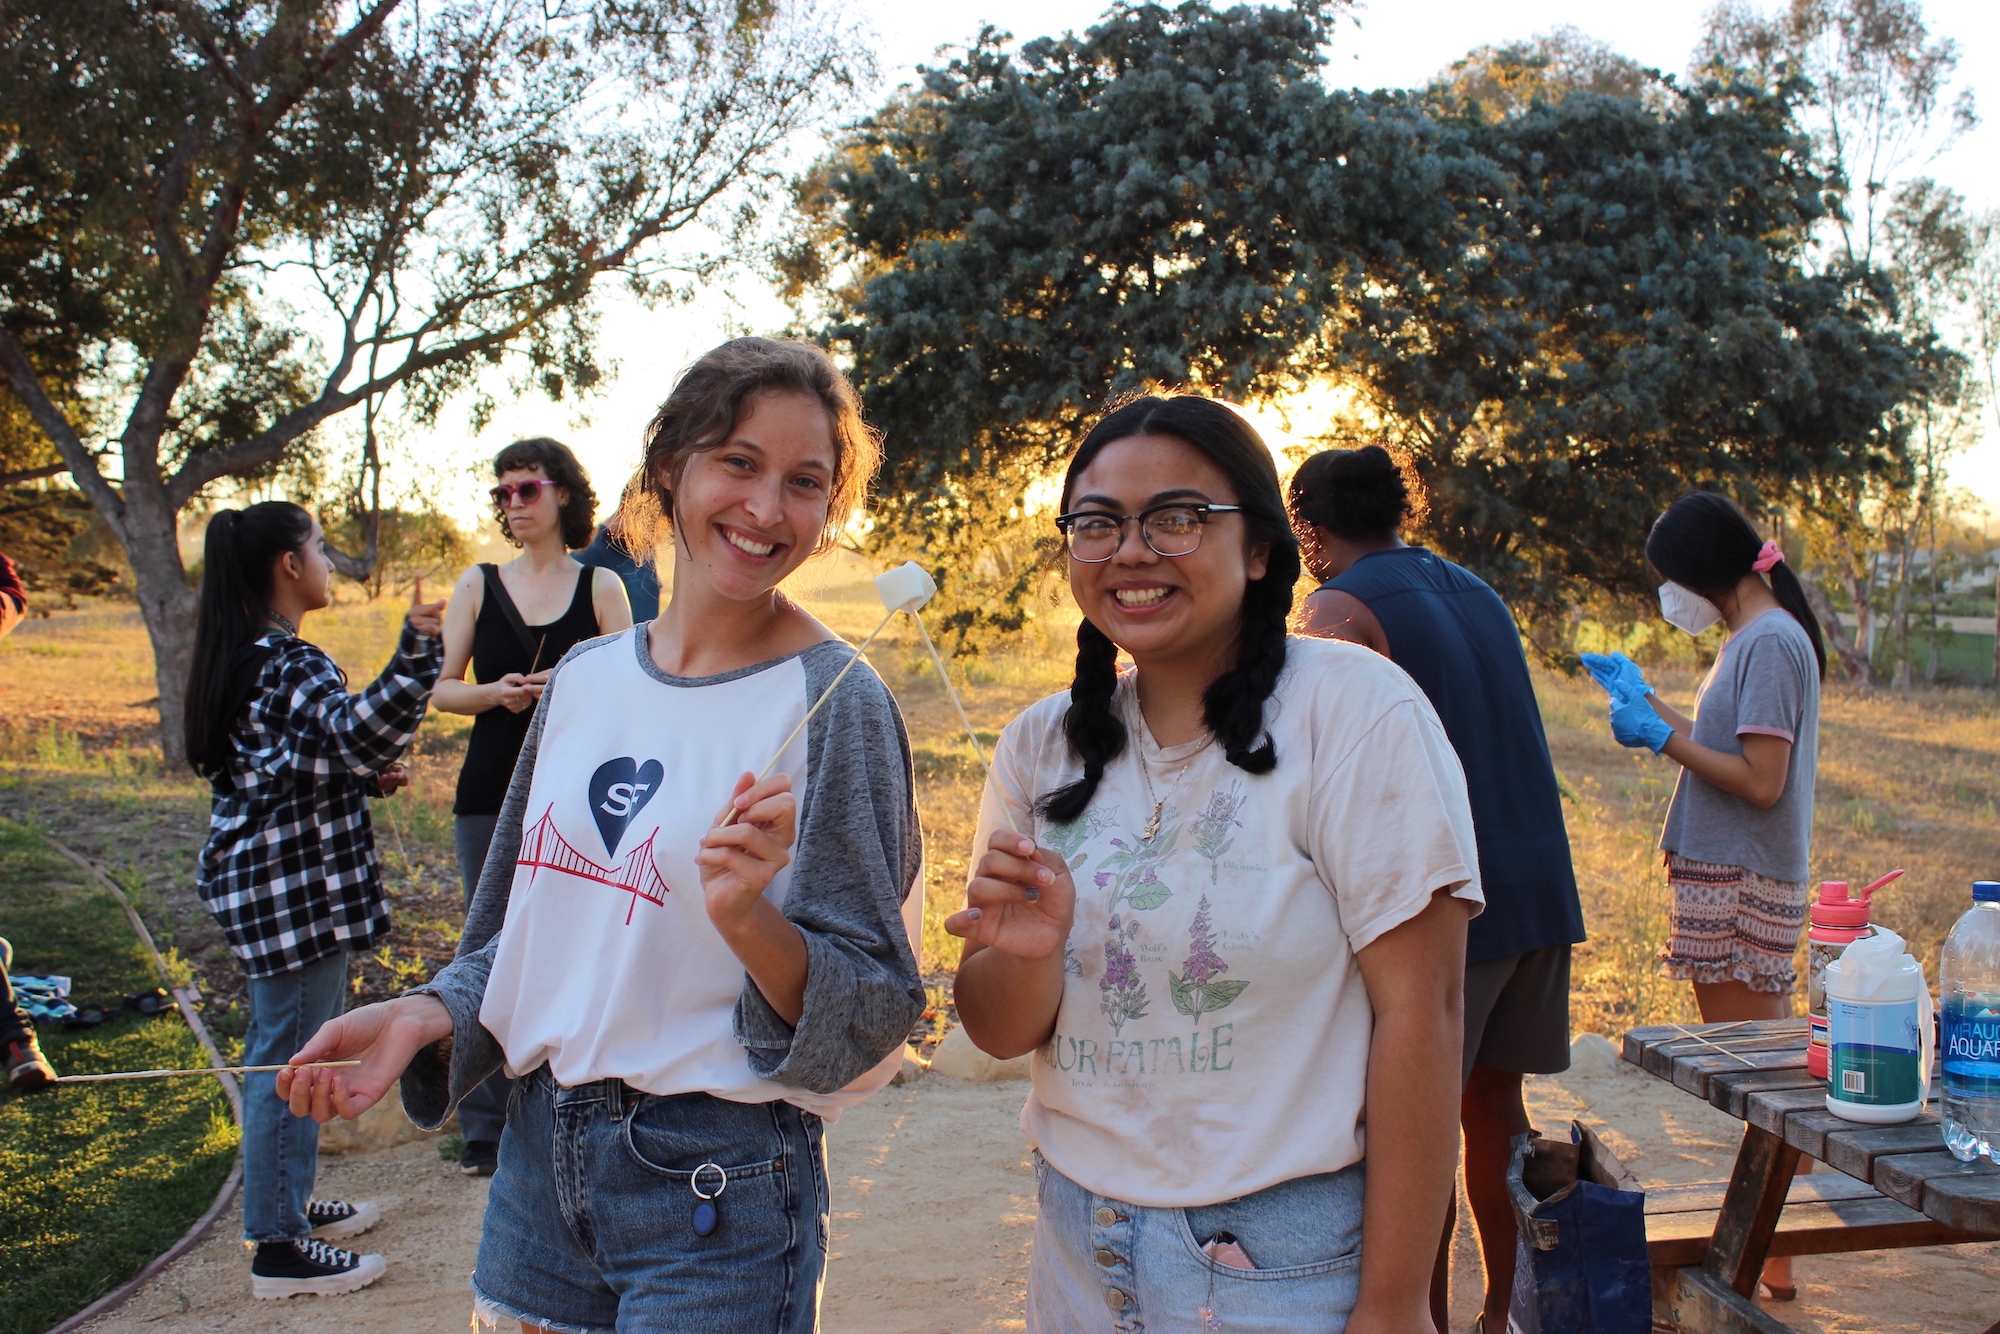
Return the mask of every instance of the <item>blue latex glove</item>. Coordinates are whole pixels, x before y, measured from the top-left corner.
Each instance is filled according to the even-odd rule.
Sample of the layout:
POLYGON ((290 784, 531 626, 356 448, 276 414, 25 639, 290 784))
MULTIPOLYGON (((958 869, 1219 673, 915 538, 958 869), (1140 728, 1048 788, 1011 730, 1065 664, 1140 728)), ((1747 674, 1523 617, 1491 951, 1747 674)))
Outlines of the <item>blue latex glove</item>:
POLYGON ((1623 703, 1655 693, 1653 687, 1645 680, 1642 669, 1626 655, 1621 652, 1607 655, 1587 653, 1581 655, 1581 660, 1596 681, 1608 692, 1614 703, 1623 703))
POLYGON ((1610 711, 1610 720, 1615 739, 1622 745, 1631 748, 1644 746, 1656 753, 1661 751, 1674 734, 1672 726, 1656 713, 1643 694, 1623 701, 1614 698, 1610 711))

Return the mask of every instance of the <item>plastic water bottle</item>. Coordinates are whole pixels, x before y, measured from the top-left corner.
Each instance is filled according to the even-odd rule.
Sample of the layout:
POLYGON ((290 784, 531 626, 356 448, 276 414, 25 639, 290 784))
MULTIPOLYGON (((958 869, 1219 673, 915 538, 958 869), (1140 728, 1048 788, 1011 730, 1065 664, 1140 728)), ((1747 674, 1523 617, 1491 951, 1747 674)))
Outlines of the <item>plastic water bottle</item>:
POLYGON ((1942 1007, 1942 1122, 1947 1149, 1964 1162, 1982 1154, 2000 1162, 2000 881, 1980 881, 1973 885, 1973 906, 1956 922, 1943 948, 1940 972, 1942 1007))

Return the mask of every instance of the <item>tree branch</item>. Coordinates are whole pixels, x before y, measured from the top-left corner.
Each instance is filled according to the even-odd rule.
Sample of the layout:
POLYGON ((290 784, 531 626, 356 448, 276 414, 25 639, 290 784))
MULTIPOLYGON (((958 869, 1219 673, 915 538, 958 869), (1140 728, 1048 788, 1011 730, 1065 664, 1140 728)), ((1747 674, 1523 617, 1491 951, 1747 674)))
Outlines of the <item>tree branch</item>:
POLYGON ((9 486, 59 475, 71 471, 68 463, 56 463, 37 468, 4 473, 0 473, 0 486, 9 486))
POLYGON ((50 400, 30 362, 4 327, 0 327, 0 370, 8 384, 61 455, 78 486, 123 542, 127 541, 124 524, 125 504, 119 492, 97 471, 94 458, 62 411, 50 400))

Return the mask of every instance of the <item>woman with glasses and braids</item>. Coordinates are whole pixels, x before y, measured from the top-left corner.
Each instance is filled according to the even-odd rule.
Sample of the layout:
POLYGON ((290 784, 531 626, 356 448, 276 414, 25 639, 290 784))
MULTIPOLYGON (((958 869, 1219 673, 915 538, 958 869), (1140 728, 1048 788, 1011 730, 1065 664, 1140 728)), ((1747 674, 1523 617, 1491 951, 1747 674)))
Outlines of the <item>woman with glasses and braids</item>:
MULTIPOLYGON (((444 665, 434 699, 437 710, 475 717, 452 808, 462 889, 468 910, 533 713, 552 669, 575 644, 629 628, 634 622, 623 584, 613 571, 585 566, 568 554, 592 541, 595 497, 587 474, 568 447, 550 438, 513 441, 495 457, 491 499, 502 534, 523 553, 505 564, 479 563, 460 576, 446 617, 444 665)), ((458 1110, 466 1143, 459 1167, 469 1176, 494 1173, 511 1083, 501 1071, 465 1097, 458 1110)))
POLYGON ((1021 1122, 1035 1149, 1040 1201, 1029 1281, 1030 1331, 1430 1330, 1427 1287, 1454 1175, 1466 922, 1482 905, 1465 780, 1432 706, 1390 661, 1351 643, 1290 638, 1286 629, 1301 561, 1269 450, 1243 418, 1219 402, 1185 394, 1136 398, 1110 412, 1085 438, 1067 469, 1059 520, 1081 622, 1073 687, 1030 708, 1003 732, 984 795, 967 906, 946 924, 966 941, 954 994, 969 1036, 996 1058, 1034 1052, 1033 1085, 1021 1122))

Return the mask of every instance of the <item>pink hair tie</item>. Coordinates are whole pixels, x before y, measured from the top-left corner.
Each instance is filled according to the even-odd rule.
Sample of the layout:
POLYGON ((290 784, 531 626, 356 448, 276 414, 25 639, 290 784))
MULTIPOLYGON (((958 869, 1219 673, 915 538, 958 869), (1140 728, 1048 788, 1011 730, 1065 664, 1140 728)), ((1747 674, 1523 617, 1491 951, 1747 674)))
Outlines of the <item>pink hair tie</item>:
POLYGON ((1784 560, 1782 552, 1774 541, 1766 541, 1753 562, 1752 570, 1759 573, 1765 573, 1784 560))

